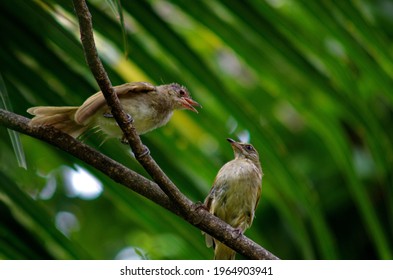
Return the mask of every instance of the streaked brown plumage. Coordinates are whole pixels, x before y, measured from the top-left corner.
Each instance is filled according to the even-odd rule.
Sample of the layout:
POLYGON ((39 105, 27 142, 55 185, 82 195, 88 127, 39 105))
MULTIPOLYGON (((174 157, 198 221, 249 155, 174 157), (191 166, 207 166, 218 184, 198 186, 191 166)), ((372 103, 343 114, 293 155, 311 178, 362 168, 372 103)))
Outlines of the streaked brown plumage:
MULTIPOLYGON (((138 134, 143 134, 166 124, 170 119, 174 110, 186 109, 196 112, 195 106, 200 106, 197 102, 192 99, 187 89, 180 85, 175 83, 157 86, 151 84, 146 82, 133 82, 114 87, 116 93, 126 113, 130 115, 134 121, 134 125, 138 134)), ((102 131, 110 137, 122 138, 122 133, 113 117, 102 93, 101 90, 87 99, 81 106, 53 107, 42 106, 29 108, 27 112, 36 116, 31 120, 30 125, 51 125, 67 133, 76 138, 89 129, 97 129, 102 131)))
MULTIPOLYGON (((262 179, 263 175, 259 159, 258 153, 251 144, 237 142, 231 139, 227 139, 231 144, 234 151, 235 159, 225 164, 219 171, 216 177, 211 190, 205 201, 205 206, 209 212, 213 214, 237 229, 242 233, 251 226, 254 216, 255 210, 258 204, 261 193, 262 179)), ((214 246, 214 259, 230 260, 235 259, 235 251, 206 234, 206 243, 208 247, 214 246)))

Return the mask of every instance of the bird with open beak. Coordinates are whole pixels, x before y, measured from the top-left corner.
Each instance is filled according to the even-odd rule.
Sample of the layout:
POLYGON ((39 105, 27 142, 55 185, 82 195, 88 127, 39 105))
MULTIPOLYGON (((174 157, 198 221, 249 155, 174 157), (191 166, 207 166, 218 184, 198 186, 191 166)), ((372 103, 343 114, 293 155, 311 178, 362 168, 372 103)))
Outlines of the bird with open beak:
MULTIPOLYGON (((205 200, 204 205, 210 213, 218 217, 242 233, 251 226, 256 208, 260 199, 263 174, 258 153, 251 144, 238 142, 231 139, 227 139, 233 149, 235 158, 227 163, 219 170, 209 194, 205 200)), ((214 246, 214 259, 221 260, 234 260, 236 252, 222 243, 206 234, 206 245, 209 247, 214 246)))
MULTIPOLYGON (((139 135, 143 134, 167 124, 175 110, 186 109, 197 113, 196 107, 200 105, 192 99, 188 91, 185 87, 175 83, 156 86, 146 82, 132 82, 113 87, 125 112, 132 117, 135 128, 139 135)), ((51 125, 76 138, 90 129, 102 131, 109 137, 116 137, 123 140, 123 134, 113 117, 104 97, 101 91, 91 96, 80 106, 52 107, 42 106, 29 108, 27 112, 35 116, 30 122, 30 125, 51 125)))

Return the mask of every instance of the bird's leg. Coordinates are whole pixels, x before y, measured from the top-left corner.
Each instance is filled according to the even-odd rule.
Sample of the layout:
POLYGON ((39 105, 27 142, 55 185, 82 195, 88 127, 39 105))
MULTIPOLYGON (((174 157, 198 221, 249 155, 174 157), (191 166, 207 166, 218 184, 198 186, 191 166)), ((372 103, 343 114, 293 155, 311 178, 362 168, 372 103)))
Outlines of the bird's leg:
POLYGON ((150 151, 147 146, 143 145, 144 146, 144 150, 141 154, 137 156, 138 161, 139 160, 144 157, 150 154, 150 151))
POLYGON ((190 210, 194 211, 197 211, 201 209, 203 209, 207 211, 209 211, 209 210, 205 204, 199 201, 195 203, 194 203, 191 208, 193 208, 190 210))
POLYGON ((238 227, 234 229, 231 234, 234 239, 235 237, 235 239, 242 235, 244 231, 242 228, 238 227))
MULTIPOLYGON (((141 154, 136 156, 137 159, 139 160, 146 156, 150 154, 150 151, 146 145, 142 145, 144 146, 144 150, 141 154)), ((126 145, 130 144, 129 143, 124 134, 123 134, 122 138, 120 140, 121 143, 126 145)))
POLYGON ((127 122, 130 123, 134 123, 134 121, 133 117, 129 114, 127 112, 126 116, 127 114, 127 122))
POLYGON ((111 113, 107 112, 106 111, 103 115, 103 117, 108 118, 113 118, 113 115, 111 113))
POLYGON ((120 140, 121 143, 126 145, 130 144, 129 143, 124 134, 123 134, 121 139, 120 140))
MULTIPOLYGON (((103 117, 108 118, 113 118, 113 114, 109 112, 105 112, 104 114, 103 112, 103 117)), ((130 114, 126 114, 127 116, 127 122, 129 123, 133 123, 134 121, 134 120, 130 114)))
MULTIPOLYGON (((135 157, 139 160, 146 156, 150 154, 150 151, 146 145, 142 145, 144 146, 144 151, 140 154, 135 157)), ((124 134, 123 134, 122 138, 120 140, 121 143, 126 145, 130 144, 129 143, 124 134)))
MULTIPOLYGON (((122 144, 124 144, 128 145, 129 143, 124 134, 123 134, 121 139, 120 140, 122 144)), ((108 118, 113 118, 113 114, 109 112, 104 112, 103 115, 103 117, 108 118)), ((127 122, 132 124, 134 121, 134 120, 130 114, 126 114, 127 116, 127 122)))
POLYGON ((209 211, 209 210, 205 204, 199 201, 195 203, 191 206, 191 211, 193 214, 193 222, 194 224, 198 224, 201 223, 205 214, 198 211, 201 209, 206 210, 204 211, 209 211))
MULTIPOLYGON (((139 159, 140 159, 150 154, 150 150, 144 144, 144 150, 141 154, 136 157, 139 159)), ((123 134, 121 139, 120 140, 122 144, 124 144, 128 145, 129 143, 129 142, 124 134, 123 134)), ((126 114, 127 118, 127 122, 131 124, 135 121, 134 120, 133 117, 129 114, 128 113, 126 114)), ((114 116, 110 113, 104 113, 103 116, 109 118, 113 117, 114 116)))

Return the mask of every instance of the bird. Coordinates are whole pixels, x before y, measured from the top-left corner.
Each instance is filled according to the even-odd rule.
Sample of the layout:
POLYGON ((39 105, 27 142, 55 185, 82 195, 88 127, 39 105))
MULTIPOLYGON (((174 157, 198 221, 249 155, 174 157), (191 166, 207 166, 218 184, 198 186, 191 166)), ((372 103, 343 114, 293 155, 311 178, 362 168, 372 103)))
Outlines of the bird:
MULTIPOLYGON (((233 227, 241 234, 251 226, 261 194, 262 186, 262 178, 263 174, 257 150, 250 144, 236 141, 229 138, 227 140, 231 145, 233 149, 235 158, 224 165, 218 172, 211 189, 203 204, 207 211, 221 219, 233 227)), ((210 247, 214 246, 214 259, 219 260, 234 260, 236 252, 227 246, 205 233, 206 246, 210 247)))
MULTIPOLYGON (((184 109, 199 113, 195 107, 202 107, 199 103, 192 99, 187 88, 176 83, 167 84, 156 86, 147 82, 132 82, 113 87, 125 112, 129 115, 132 120, 137 133, 141 135, 167 124, 172 116, 174 111, 184 109)), ((122 132, 114 119, 103 95, 100 91, 87 98, 81 106, 44 106, 32 107, 27 110, 28 113, 34 116, 29 123, 31 126, 38 125, 50 125, 76 138, 80 137, 87 131, 91 129, 104 132, 108 138, 118 138, 124 142, 125 140, 122 132)))

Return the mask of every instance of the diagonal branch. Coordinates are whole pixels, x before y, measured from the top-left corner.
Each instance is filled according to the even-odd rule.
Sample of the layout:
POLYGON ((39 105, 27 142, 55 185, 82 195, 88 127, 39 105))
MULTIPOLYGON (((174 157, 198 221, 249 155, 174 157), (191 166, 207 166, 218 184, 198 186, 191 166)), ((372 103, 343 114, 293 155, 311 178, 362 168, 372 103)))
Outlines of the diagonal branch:
POLYGON ((0 109, 0 124, 12 129, 28 135, 46 142, 65 151, 95 168, 108 176, 115 181, 145 197, 158 204, 186 220, 191 224, 228 245, 243 255, 251 259, 278 259, 277 257, 248 238, 243 235, 233 235, 234 229, 218 218, 201 208, 194 210, 194 218, 192 219, 180 212, 173 201, 162 191, 158 185, 90 147, 80 142, 69 135, 49 126, 32 127, 28 124, 30 119, 24 117, 2 109, 0 109))
POLYGON ((129 143, 137 159, 153 179, 161 188, 172 201, 176 201, 176 207, 185 214, 190 212, 193 204, 188 198, 183 195, 175 185, 167 176, 149 154, 145 155, 145 147, 135 129, 123 109, 99 58, 94 40, 93 29, 91 15, 86 4, 85 0, 73 0, 75 10, 79 20, 80 27, 81 41, 84 49, 86 60, 106 100, 108 105, 111 109, 114 117, 129 143))
POLYGON ((65 151, 100 171, 115 181, 145 197, 178 215, 179 214, 171 201, 155 183, 147 179, 141 175, 131 170, 123 165, 81 142, 69 135, 50 126, 29 126, 30 119, 24 117, 2 109, 0 109, 0 123, 11 129, 15 130, 46 142, 65 151))

